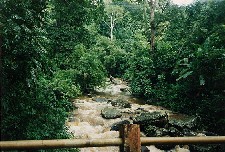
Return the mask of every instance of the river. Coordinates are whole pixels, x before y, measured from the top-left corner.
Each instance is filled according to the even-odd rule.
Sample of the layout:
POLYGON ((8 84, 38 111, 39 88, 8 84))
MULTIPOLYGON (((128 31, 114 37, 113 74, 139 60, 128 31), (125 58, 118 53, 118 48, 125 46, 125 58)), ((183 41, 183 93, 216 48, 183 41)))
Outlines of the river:
MULTIPOLYGON (((87 96, 83 96, 78 98, 73 101, 76 110, 74 110, 66 123, 68 127, 68 131, 74 135, 74 138, 92 139, 95 138, 119 138, 119 132, 111 130, 111 127, 114 123, 119 122, 126 120, 130 121, 130 119, 135 112, 140 109, 150 112, 158 111, 163 112, 167 112, 170 116, 174 116, 171 111, 167 110, 162 107, 150 105, 145 104, 143 100, 132 97, 128 90, 129 90, 127 84, 119 79, 115 79, 113 84, 107 80, 106 86, 101 88, 96 89, 95 93, 87 96), (107 108, 105 107, 113 108, 117 109, 119 107, 114 107, 110 102, 106 102, 103 100, 109 101, 114 100, 118 100, 125 100, 130 103, 131 106, 128 108, 119 109, 122 111, 122 115, 120 118, 110 119, 104 119, 101 114, 102 109, 107 108)), ((118 152, 120 147, 92 147, 90 148, 81 148, 80 151, 83 152, 118 152)), ((169 152, 189 152, 189 150, 185 148, 176 147, 169 152)), ((164 150, 157 149, 155 146, 151 145, 146 147, 150 150, 146 151, 157 152, 164 152, 164 150)), ((143 133, 142 136, 146 136, 143 133)))

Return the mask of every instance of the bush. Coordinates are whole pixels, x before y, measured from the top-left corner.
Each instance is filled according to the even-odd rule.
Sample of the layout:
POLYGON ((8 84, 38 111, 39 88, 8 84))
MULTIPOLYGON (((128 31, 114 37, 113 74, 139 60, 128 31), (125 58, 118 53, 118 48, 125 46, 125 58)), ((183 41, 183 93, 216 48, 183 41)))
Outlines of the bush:
POLYGON ((149 50, 143 49, 129 54, 130 58, 128 64, 129 68, 126 71, 124 78, 128 80, 130 83, 131 90, 134 95, 141 97, 151 97, 152 93, 152 83, 153 79, 151 78, 155 78, 155 72, 153 62, 150 58, 148 51, 149 50))
POLYGON ((94 54, 85 53, 80 59, 78 62, 77 67, 78 68, 76 68, 78 72, 76 80, 77 80, 76 83, 79 84, 80 87, 82 92, 88 92, 93 90, 95 86, 99 86, 102 85, 105 80, 106 73, 104 67, 96 55, 94 54))
POLYGON ((130 82, 130 86, 133 94, 142 98, 146 98, 148 103, 153 104, 160 105, 182 113, 185 113, 191 115, 197 115, 201 116, 201 120, 202 126, 210 131, 215 131, 221 134, 225 133, 221 126, 224 125, 224 119, 225 111, 223 104, 225 99, 224 95, 225 85, 225 62, 224 49, 216 49, 212 47, 210 49, 209 45, 205 45, 201 48, 199 48, 195 51, 190 52, 188 56, 182 59, 174 49, 168 43, 160 42, 157 47, 157 50, 151 57, 145 49, 139 50, 131 54, 129 61, 129 67, 126 73, 126 77, 130 82))
POLYGON ((57 71, 53 74, 54 76, 50 82, 49 80, 49 87, 50 85, 53 89, 58 100, 59 99, 68 99, 76 97, 81 94, 79 84, 78 86, 77 79, 78 71, 74 69, 69 69, 71 70, 61 70, 57 71))
POLYGON ((36 84, 35 83, 35 88, 27 88, 23 83, 19 83, 16 85, 19 89, 12 90, 3 96, 2 108, 2 122, 1 131, 2 139, 7 140, 11 140, 40 139, 49 139, 68 138, 69 136, 66 131, 65 126, 65 121, 68 115, 68 113, 72 108, 72 103, 66 98, 58 99, 54 91, 54 88, 49 84, 49 80, 43 78, 38 80, 36 84))
POLYGON ((115 77, 123 77, 121 76, 125 73, 125 69, 127 68, 127 63, 128 57, 126 52, 117 45, 115 41, 110 41, 110 39, 106 37, 102 36, 98 36, 97 39, 97 41, 92 50, 97 55, 99 59, 102 63, 105 68, 108 75, 108 76, 111 75, 115 77))
MULTIPOLYGON (((225 114, 225 110, 223 106, 225 99, 224 95, 225 85, 224 86, 225 78, 225 59, 224 55, 225 49, 214 49, 202 48, 204 49, 199 48, 192 56, 193 56, 187 68, 182 70, 180 76, 177 80, 181 90, 179 90, 179 96, 182 97, 184 102, 181 104, 185 106, 179 110, 182 111, 186 108, 185 112, 190 113, 188 114, 193 114, 197 113, 202 116, 202 121, 207 124, 209 130, 215 131, 215 127, 221 126, 224 122, 224 118, 220 117, 220 116, 225 114), (183 74, 182 71, 187 71, 183 74)), ((224 130, 220 128, 217 132, 225 134, 224 130)))

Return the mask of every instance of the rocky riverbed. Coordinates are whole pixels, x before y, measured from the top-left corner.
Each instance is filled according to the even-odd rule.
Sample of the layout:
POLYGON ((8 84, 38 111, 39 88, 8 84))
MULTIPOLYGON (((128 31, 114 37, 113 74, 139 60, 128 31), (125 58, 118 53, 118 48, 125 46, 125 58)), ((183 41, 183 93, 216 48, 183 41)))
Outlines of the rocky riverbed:
MULTIPOLYGON (((174 113, 162 107, 144 104, 144 101, 138 99, 131 96, 129 92, 129 89, 126 83, 116 78, 113 83, 108 81, 105 88, 98 88, 95 93, 80 97, 81 98, 74 99, 74 105, 77 109, 69 116, 67 123, 69 130, 74 136, 74 138, 82 138, 86 139, 101 138, 119 138, 119 127, 123 124, 131 124, 133 123, 141 125, 142 136, 194 136, 198 134, 194 131, 197 119, 198 118, 194 118, 174 113)), ((170 152, 190 152, 188 146, 181 147, 179 146, 172 146, 168 147, 164 146, 158 147, 152 146, 142 147, 145 152, 149 151, 154 152, 163 152, 170 149, 170 152)), ((115 152, 119 151, 119 147, 94 147, 90 148, 80 148, 81 152, 115 152)))

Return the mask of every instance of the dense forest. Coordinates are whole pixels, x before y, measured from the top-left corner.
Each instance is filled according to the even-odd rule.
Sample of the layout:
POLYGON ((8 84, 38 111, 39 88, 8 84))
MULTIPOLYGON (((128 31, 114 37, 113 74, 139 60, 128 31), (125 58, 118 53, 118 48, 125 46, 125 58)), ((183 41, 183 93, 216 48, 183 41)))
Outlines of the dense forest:
POLYGON ((0 0, 0 40, 1 50, 0 55, 1 89, 1 140, 48 139, 56 139, 71 138, 66 130, 65 121, 69 113, 73 108, 71 99, 92 91, 97 86, 104 85, 106 78, 110 76, 122 78, 128 82, 133 96, 143 98, 148 104, 159 105, 178 112, 190 115, 200 116, 200 127, 220 135, 225 135, 225 4, 225 0, 204 1, 200 0, 186 6, 179 6, 174 4, 169 0, 148 1, 144 0, 114 0, 110 1, 94 0, 24 0, 20 1, 12 0, 0 0))

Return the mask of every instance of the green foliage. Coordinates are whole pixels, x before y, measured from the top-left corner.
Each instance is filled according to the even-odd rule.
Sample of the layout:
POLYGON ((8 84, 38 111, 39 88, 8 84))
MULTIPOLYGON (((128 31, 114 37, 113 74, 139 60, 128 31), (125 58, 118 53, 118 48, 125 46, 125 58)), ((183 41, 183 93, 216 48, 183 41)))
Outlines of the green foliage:
MULTIPOLYGON (((89 1, 83 1, 79 3, 72 1, 67 3, 59 1, 40 1, 36 2, 31 0, 18 2, 5 0, 0 2, 1 10, 0 16, 1 20, 0 26, 3 27, 0 32, 3 43, 1 55, 3 53, 2 64, 2 75, 3 79, 1 103, 1 140, 8 140, 43 139, 61 139, 70 137, 65 126, 65 122, 69 113, 73 108, 70 99, 76 97, 88 88, 93 89, 95 85, 100 85, 104 78, 104 68, 102 64, 94 54, 91 54, 87 48, 92 41, 84 25, 91 21, 92 13, 98 14, 94 8, 102 9, 100 2, 94 4, 89 1), (83 74, 87 75, 88 79, 80 79, 83 74), (76 8, 75 14, 73 9, 76 8)), ((93 16, 97 20, 98 16, 93 16)), ((66 152, 71 150, 62 150, 66 152)))
POLYGON ((23 137, 19 137, 22 139, 62 139, 70 137, 66 131, 65 120, 68 116, 68 112, 72 110, 72 103, 67 99, 69 98, 61 98, 59 99, 54 87, 46 80, 46 79, 42 78, 38 81, 37 86, 37 91, 32 95, 37 97, 34 99, 30 103, 26 101, 27 107, 24 105, 27 108, 22 110, 26 113, 22 115, 26 116, 26 119, 22 119, 22 123, 26 122, 27 124, 26 129, 28 130, 24 131, 27 134, 23 137))
POLYGON ((95 86, 98 86, 103 84, 105 77, 105 70, 102 64, 99 59, 98 59, 96 55, 89 53, 85 53, 80 59, 78 62, 77 71, 78 69, 78 77, 77 82, 80 86, 82 91, 84 92, 88 92, 94 89, 95 86))
MULTIPOLYGON (((1 134, 2 140, 37 139, 69 138, 67 131, 66 133, 65 123, 68 113, 72 108, 72 103, 68 100, 68 96, 76 96, 77 93, 72 95, 71 88, 64 88, 64 83, 58 80, 61 74, 57 74, 50 82, 50 71, 48 66, 52 64, 48 60, 47 44, 49 44, 44 27, 44 23, 43 18, 45 14, 46 2, 42 1, 38 2, 30 1, 17 2, 13 1, 1 1, 1 6, 5 6, 2 10, 2 19, 3 29, 1 33, 3 34, 3 57, 2 61, 3 69, 3 80, 4 78, 1 108, 1 134), (59 90, 63 88, 69 91, 64 90, 64 98, 58 98, 55 90, 59 90)), ((68 86, 69 81, 65 80, 68 86)))
POLYGON ((155 68, 153 64, 153 60, 150 57, 148 50, 149 49, 145 46, 146 42, 147 41, 143 40, 143 37, 140 37, 138 41, 134 43, 132 48, 134 49, 129 55, 128 68, 124 77, 130 82, 131 89, 132 93, 136 95, 141 97, 148 96, 148 97, 152 95, 152 77, 153 79, 156 75, 155 74, 155 68))
POLYGON ((71 70, 60 70, 53 73, 54 77, 49 81, 49 85, 53 88, 53 92, 54 91, 57 98, 58 99, 66 99, 75 97, 81 94, 79 84, 78 86, 77 81, 78 81, 76 77, 78 75, 78 71, 73 69, 69 69, 71 70))
POLYGON ((111 75, 117 77, 121 77, 124 73, 127 66, 127 63, 126 65, 128 58, 127 53, 117 45, 115 41, 110 41, 110 39, 104 36, 101 36, 97 35, 96 42, 96 43, 92 49, 93 53, 97 55, 99 59, 102 63, 105 68, 108 75, 108 76, 111 75))
POLYGON ((56 0, 51 2, 48 6, 54 6, 51 10, 50 18, 55 20, 49 24, 47 29, 48 33, 48 37, 52 40, 50 43, 50 57, 54 65, 56 65, 53 82, 54 87, 55 86, 56 90, 65 95, 71 96, 72 94, 77 95, 81 93, 86 92, 93 90, 95 86, 101 85, 104 80, 105 73, 104 68, 99 60, 96 56, 96 54, 92 54, 89 49, 90 45, 97 42, 92 38, 96 35, 95 22, 88 26, 92 19, 97 19, 98 16, 93 17, 92 13, 96 14, 100 13, 101 7, 101 3, 100 1, 93 4, 91 1, 80 1, 80 4, 76 1, 71 1, 67 3, 60 1, 56 0), (72 13, 75 8, 77 12, 72 13), (99 12, 95 11, 96 7, 99 12), (63 15, 66 18, 62 18, 63 15))
MULTIPOLYGON (((183 75, 182 79, 179 79, 178 82, 182 89, 179 93, 181 97, 186 98, 183 104, 187 106, 193 113, 199 113, 202 117, 203 122, 208 123, 209 129, 212 129, 217 126, 221 126, 221 122, 224 118, 219 116, 224 115, 224 110, 225 110, 223 106, 221 106, 224 102, 224 82, 225 70, 224 66, 225 64, 225 60, 224 56, 225 50, 223 49, 210 49, 206 48, 202 49, 199 48, 192 56, 192 58, 188 68, 189 73, 188 71, 185 78, 183 75), (201 108, 195 108, 199 106, 201 108), (192 102, 189 101, 192 100, 192 102)), ((219 129, 219 133, 224 133, 224 130, 219 129)), ((180 109, 187 108, 185 107, 180 109)))
POLYGON ((141 52, 140 50, 132 57, 129 60, 131 64, 130 67, 127 72, 127 77, 129 77, 131 82, 131 88, 134 94, 136 94, 141 97, 146 98, 150 101, 167 101, 167 102, 171 101, 178 95, 174 94, 171 94, 172 90, 176 88, 175 82, 176 82, 174 77, 172 74, 172 72, 176 62, 176 51, 172 51, 172 47, 170 47, 170 45, 164 42, 159 44, 158 43, 158 48, 156 53, 154 54, 154 58, 148 54, 149 50, 144 48, 141 52))
POLYGON ((125 51, 121 49, 117 48, 115 48, 111 50, 109 55, 104 57, 104 64, 107 70, 109 75, 111 75, 115 77, 121 77, 124 73, 127 65, 126 63, 128 59, 127 60, 127 55, 125 51))
POLYGON ((185 7, 181 7, 170 5, 162 12, 157 12, 156 15, 157 31, 160 32, 156 34, 156 51, 152 54, 147 54, 148 50, 141 45, 144 38, 136 33, 136 42, 130 44, 132 49, 128 63, 129 67, 125 76, 130 82, 131 89, 133 94, 147 99, 149 103, 152 103, 165 106, 176 111, 193 115, 197 114, 201 116, 201 121, 207 129, 224 135, 225 131, 221 127, 224 123, 224 119, 225 111, 224 106, 220 106, 224 103, 224 85, 225 71, 224 66, 225 62, 224 57, 224 17, 220 16, 225 10, 225 1, 212 1, 214 2, 200 3, 196 2, 195 4, 185 7), (219 16, 222 20, 217 20, 219 16))

